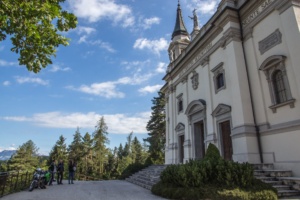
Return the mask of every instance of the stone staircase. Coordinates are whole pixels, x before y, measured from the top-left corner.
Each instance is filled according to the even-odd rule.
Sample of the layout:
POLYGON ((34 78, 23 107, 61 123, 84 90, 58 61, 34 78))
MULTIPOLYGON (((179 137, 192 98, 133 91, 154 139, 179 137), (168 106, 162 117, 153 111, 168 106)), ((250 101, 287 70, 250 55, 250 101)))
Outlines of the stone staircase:
POLYGON ((272 184, 273 187, 277 189, 279 198, 286 197, 296 196, 300 196, 300 178, 298 177, 292 177, 292 171, 288 170, 275 170, 273 164, 253 164, 254 170, 254 175, 256 178, 261 180, 266 183, 272 184))
POLYGON ((152 186, 157 183, 160 179, 160 175, 163 170, 168 166, 166 165, 152 165, 134 174, 128 178, 126 178, 126 182, 127 181, 145 188, 151 190, 152 186))
MULTIPOLYGON (((300 177, 292 177, 292 171, 288 170, 275 170, 273 164, 269 164, 263 163, 265 164, 253 164, 254 170, 254 176, 259 179, 266 183, 272 184, 273 187, 277 189, 279 198, 298 196, 300 196, 300 177)), ((160 175, 163 170, 168 166, 166 165, 152 165, 134 174, 125 180, 127 181, 145 188, 151 190, 152 186, 157 183, 160 179, 160 175)))

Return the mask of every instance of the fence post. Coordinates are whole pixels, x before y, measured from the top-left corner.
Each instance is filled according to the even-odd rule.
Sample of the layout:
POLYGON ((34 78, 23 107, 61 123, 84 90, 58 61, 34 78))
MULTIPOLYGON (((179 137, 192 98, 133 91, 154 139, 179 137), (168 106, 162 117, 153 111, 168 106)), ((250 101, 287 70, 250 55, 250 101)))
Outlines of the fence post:
POLYGON ((19 175, 19 171, 18 170, 17 177, 16 182, 15 183, 14 190, 15 192, 18 184, 19 175))
POLYGON ((23 189, 24 185, 23 178, 24 173, 21 173, 20 178, 20 189, 23 189))
POLYGON ((10 175, 10 189, 9 190, 11 194, 13 192, 12 187, 13 189, 13 176, 15 175, 11 174, 10 175))
POLYGON ((27 187, 27 182, 28 170, 25 175, 25 181, 24 188, 27 187))
POLYGON ((1 196, 0 196, 1 198, 4 194, 5 189, 7 181, 8 176, 7 172, 6 174, 2 176, 4 178, 0 181, 3 181, 2 185, 3 183, 2 187, 1 196))

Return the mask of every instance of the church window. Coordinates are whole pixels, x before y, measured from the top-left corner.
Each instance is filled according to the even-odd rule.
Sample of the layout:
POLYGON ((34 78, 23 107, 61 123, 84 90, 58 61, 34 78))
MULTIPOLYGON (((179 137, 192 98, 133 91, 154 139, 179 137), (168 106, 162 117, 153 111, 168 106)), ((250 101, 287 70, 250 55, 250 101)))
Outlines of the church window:
POLYGON ((284 84, 283 75, 281 71, 279 70, 275 71, 273 77, 274 93, 276 101, 276 103, 282 103, 286 101, 287 101, 286 89, 285 88, 284 84))
POLYGON ((272 105, 269 107, 275 114, 277 109, 277 108, 282 106, 289 105, 292 109, 294 106, 295 99, 292 97, 288 79, 285 65, 285 61, 286 57, 281 55, 275 55, 277 56, 272 56, 267 59, 264 61, 259 69, 263 71, 265 75, 268 82, 269 92, 270 90, 271 101, 272 105))
POLYGON ((224 86, 224 80, 223 73, 221 73, 217 75, 216 79, 217 89, 218 89, 224 86))
POLYGON ((181 94, 177 96, 177 106, 178 114, 181 112, 183 112, 183 103, 182 92, 181 94))
POLYGON ((216 94, 220 91, 226 88, 225 71, 223 67, 223 62, 220 63, 210 71, 214 74, 213 78, 215 91, 216 94))

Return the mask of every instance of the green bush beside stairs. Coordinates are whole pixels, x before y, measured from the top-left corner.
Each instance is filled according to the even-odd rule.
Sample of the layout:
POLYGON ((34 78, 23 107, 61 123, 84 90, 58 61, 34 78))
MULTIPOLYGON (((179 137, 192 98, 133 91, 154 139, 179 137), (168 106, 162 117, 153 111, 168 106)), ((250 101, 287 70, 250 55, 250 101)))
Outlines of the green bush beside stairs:
POLYGON ((177 165, 169 165, 161 174, 161 181, 152 187, 152 192, 157 195, 171 199, 184 199, 188 200, 207 199, 255 199, 270 200, 277 199, 277 191, 270 185, 264 183, 254 178, 252 165, 245 163, 240 163, 224 160, 220 155, 219 151, 215 145, 210 144, 207 150, 205 157, 201 160, 191 160, 185 164, 177 165))

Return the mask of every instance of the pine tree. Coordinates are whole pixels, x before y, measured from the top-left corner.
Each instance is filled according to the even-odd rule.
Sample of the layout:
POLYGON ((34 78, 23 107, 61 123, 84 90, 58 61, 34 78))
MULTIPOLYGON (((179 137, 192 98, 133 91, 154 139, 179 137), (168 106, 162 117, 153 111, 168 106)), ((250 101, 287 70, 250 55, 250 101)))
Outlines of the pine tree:
POLYGON ((50 165, 53 160, 60 161, 58 160, 63 160, 66 165, 67 162, 67 154, 68 154, 66 145, 65 140, 66 142, 66 138, 63 137, 63 135, 61 135, 54 146, 50 152, 49 156, 48 165, 50 165))
POLYGON ((39 163, 38 157, 37 152, 38 154, 38 149, 32 140, 30 140, 20 146, 16 152, 8 162, 9 170, 28 171, 32 171, 36 169, 38 167, 39 163))
POLYGON ((132 142, 132 158, 134 163, 144 164, 145 158, 144 156, 143 158, 143 148, 140 142, 137 138, 138 137, 134 137, 133 141, 132 142))
POLYGON ((93 138, 92 140, 91 136, 88 132, 84 135, 82 145, 83 143, 83 147, 82 151, 83 153, 82 157, 83 155, 82 161, 83 159, 82 166, 82 170, 80 169, 78 169, 86 175, 92 175, 93 157, 93 147, 92 149, 93 142, 93 138))
POLYGON ((160 92, 159 91, 158 96, 159 97, 155 97, 152 101, 153 105, 151 108, 152 110, 152 114, 150 119, 147 124, 147 129, 149 137, 143 140, 149 143, 149 160, 154 163, 157 164, 163 164, 164 162, 164 156, 165 134, 165 126, 166 128, 165 121, 165 101, 164 94, 160 92))
POLYGON ((106 144, 109 144, 108 134, 107 130, 108 128, 105 122, 104 117, 101 117, 96 126, 96 129, 94 133, 93 134, 93 146, 96 159, 95 162, 96 162, 94 168, 96 172, 96 175, 101 176, 103 175, 104 163, 107 162, 107 158, 108 150, 106 146, 106 144))
POLYGON ((80 133, 79 129, 78 127, 74 135, 72 143, 69 145, 68 149, 69 155, 69 159, 71 159, 77 164, 79 164, 80 161, 82 156, 83 156, 83 146, 82 137, 80 133))

